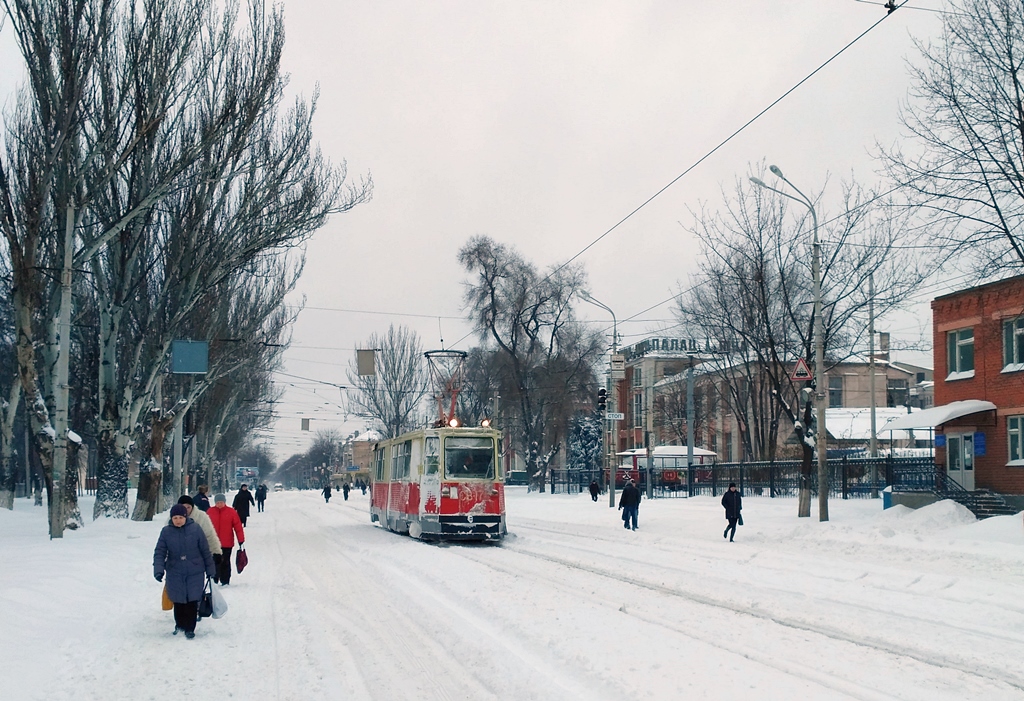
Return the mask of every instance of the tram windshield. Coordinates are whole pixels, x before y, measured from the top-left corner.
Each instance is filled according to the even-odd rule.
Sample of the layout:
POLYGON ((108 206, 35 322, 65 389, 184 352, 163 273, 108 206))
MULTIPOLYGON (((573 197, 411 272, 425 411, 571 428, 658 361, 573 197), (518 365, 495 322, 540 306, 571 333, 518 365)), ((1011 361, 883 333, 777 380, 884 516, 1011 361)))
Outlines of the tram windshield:
POLYGON ((493 439, 488 437, 446 437, 445 442, 445 472, 447 477, 452 479, 467 478, 494 478, 494 450, 493 439))

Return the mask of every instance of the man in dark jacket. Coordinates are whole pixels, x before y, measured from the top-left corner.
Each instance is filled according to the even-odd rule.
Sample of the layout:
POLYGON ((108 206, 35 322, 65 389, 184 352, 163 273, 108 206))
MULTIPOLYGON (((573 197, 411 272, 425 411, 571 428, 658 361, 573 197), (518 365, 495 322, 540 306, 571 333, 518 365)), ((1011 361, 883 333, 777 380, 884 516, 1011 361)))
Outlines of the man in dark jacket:
POLYGON ((207 494, 208 488, 206 484, 200 484, 198 488, 197 494, 192 498, 194 506, 205 512, 209 510, 210 506, 210 502, 207 494))
POLYGON ((325 499, 325 503, 329 503, 332 493, 331 485, 327 484, 322 490, 322 494, 325 499))
POLYGON ((736 487, 736 483, 730 483, 729 488, 723 496, 721 502, 725 510, 725 514, 729 524, 723 533, 723 538, 728 537, 729 541, 733 542, 737 524, 741 516, 742 502, 742 498, 736 487))
POLYGON ((623 490, 620 498, 619 509, 623 509, 623 516, 624 528, 628 529, 637 530, 638 510, 641 500, 641 494, 633 480, 629 480, 623 490))
POLYGON ((243 526, 246 525, 247 518, 250 512, 250 505, 255 504, 252 493, 248 491, 246 484, 242 484, 238 492, 233 500, 232 508, 236 511, 243 526))
POLYGON ((264 503, 266 499, 268 490, 265 484, 260 484, 255 491, 255 495, 258 512, 264 512, 264 503))
POLYGON ((206 536, 200 526, 187 516, 187 510, 182 504, 176 504, 171 509, 171 524, 163 528, 154 552, 153 566, 155 579, 159 582, 166 576, 165 585, 168 597, 173 604, 175 621, 174 635, 183 630, 187 639, 194 637, 198 606, 205 589, 205 576, 214 577, 215 567, 206 536))
POLYGON ((589 487, 590 493, 594 502, 597 502, 600 489, 598 484, 596 481, 592 481, 589 487))

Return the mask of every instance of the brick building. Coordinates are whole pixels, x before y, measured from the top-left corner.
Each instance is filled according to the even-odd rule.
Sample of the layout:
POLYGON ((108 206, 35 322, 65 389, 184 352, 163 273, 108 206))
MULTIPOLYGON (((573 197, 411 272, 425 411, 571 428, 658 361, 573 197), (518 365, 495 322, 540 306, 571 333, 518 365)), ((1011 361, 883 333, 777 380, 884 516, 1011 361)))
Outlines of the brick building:
POLYGON ((935 364, 935 402, 937 411, 946 408, 946 416, 936 423, 936 461, 946 467, 947 473, 969 490, 986 489, 1006 494, 1024 494, 1024 276, 1019 276, 937 297, 932 303, 935 364))

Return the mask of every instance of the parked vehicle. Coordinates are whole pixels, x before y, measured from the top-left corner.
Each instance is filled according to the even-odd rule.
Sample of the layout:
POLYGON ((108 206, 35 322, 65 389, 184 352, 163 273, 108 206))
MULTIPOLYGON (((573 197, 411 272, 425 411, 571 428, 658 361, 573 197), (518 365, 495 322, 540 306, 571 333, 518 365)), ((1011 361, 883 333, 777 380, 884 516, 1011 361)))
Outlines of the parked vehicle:
POLYGON ((283 491, 284 488, 282 483, 275 483, 273 487, 273 491, 278 492, 283 491))

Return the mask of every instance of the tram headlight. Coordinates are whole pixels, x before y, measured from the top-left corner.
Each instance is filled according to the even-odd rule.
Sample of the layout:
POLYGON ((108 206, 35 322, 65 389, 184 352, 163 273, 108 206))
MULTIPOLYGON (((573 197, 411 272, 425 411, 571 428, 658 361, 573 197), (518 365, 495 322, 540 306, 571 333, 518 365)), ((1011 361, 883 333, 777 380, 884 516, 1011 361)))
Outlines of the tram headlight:
POLYGON ((460 425, 458 419, 453 417, 448 423, 450 427, 457 427, 460 425))
POLYGON ((487 428, 491 426, 491 420, 488 418, 484 418, 481 422, 481 426, 485 428, 487 428))

